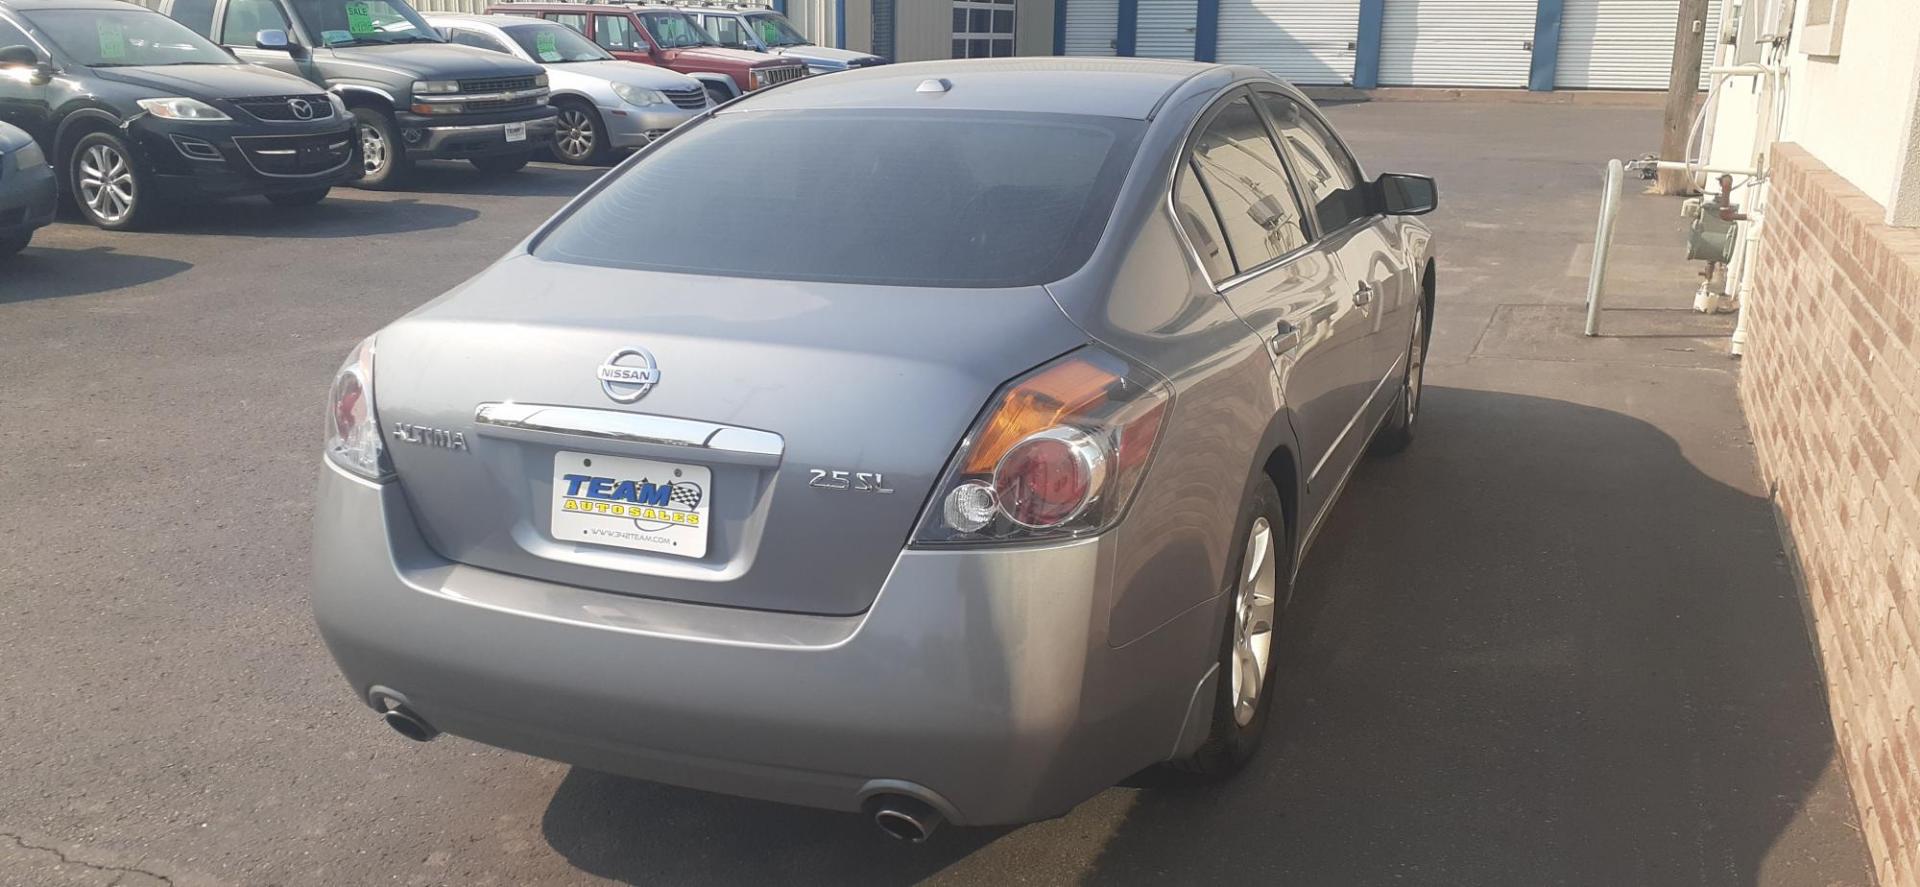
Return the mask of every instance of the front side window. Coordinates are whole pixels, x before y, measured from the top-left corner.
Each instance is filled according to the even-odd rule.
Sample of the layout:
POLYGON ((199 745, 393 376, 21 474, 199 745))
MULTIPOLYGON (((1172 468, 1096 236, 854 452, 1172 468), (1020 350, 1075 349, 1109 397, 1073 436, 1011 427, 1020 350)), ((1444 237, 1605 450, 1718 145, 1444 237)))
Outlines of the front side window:
POLYGON ((1370 215, 1358 166, 1320 119, 1289 97, 1263 91, 1261 98, 1290 157, 1303 187, 1302 193, 1311 199, 1322 232, 1333 232, 1370 215))
POLYGON ((613 57, 576 30, 559 24, 541 23, 531 23, 523 25, 517 24, 504 28, 504 32, 531 57, 544 64, 556 64, 608 60, 613 57))
POLYGON ((1215 209, 1238 270, 1243 272, 1299 249, 1309 242, 1301 208, 1290 188, 1288 172, 1267 129, 1247 97, 1241 96, 1228 102, 1194 141, 1191 160, 1197 176, 1215 209))
POLYGON ((606 15, 597 15, 594 20, 594 31, 595 41, 604 48, 617 51, 646 52, 649 48, 630 19, 626 16, 606 15))
POLYGON ((643 25, 656 44, 665 49, 670 49, 704 45, 710 45, 713 41, 687 15, 679 13, 646 13, 641 16, 643 25))
POLYGON ((952 58, 1011 57, 1014 53, 1015 31, 1015 0, 954 0, 952 7, 952 58))
POLYGON ((548 15, 547 20, 571 29, 583 35, 587 33, 588 23, 588 16, 581 14, 558 13, 548 15))
POLYGON ((90 8, 82 9, 42 9, 20 13, 32 28, 44 35, 70 62, 89 67, 113 67, 179 65, 230 65, 238 63, 221 48, 180 23, 158 13, 130 5, 123 9, 90 8))
POLYGON ((719 276, 933 287, 1004 287, 1032 285, 1062 278, 1085 262, 1104 229, 1145 123, 1133 120, 1073 115, 932 111, 809 110, 725 114, 686 129, 614 176, 600 192, 560 220, 535 247, 535 255, 551 261, 719 276), (741 225, 740 207, 782 222, 741 225))
POLYGON ((293 15, 300 20, 310 35, 315 35, 326 46, 373 45, 445 42, 404 0, 289 0, 293 15))
POLYGON ((749 40, 738 19, 729 15, 709 15, 704 17, 705 28, 713 40, 723 47, 757 49, 749 40))
POLYGON ((748 20, 759 37, 761 42, 770 47, 778 47, 807 45, 811 42, 796 29, 782 15, 762 13, 748 16, 748 20))
POLYGON ((276 0, 231 0, 226 7, 221 29, 222 43, 233 46, 252 46, 259 31, 264 30, 291 31, 291 27, 276 0))

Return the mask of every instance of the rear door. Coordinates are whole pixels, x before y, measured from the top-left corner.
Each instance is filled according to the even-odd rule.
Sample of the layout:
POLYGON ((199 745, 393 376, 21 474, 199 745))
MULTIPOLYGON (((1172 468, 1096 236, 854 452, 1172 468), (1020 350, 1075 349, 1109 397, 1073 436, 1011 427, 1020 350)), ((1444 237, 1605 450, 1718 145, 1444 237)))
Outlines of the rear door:
POLYGON ((1307 466, 1325 464, 1360 403, 1352 378, 1359 370, 1366 333, 1345 291, 1333 257, 1313 246, 1313 224, 1295 193, 1291 177, 1249 91, 1242 88, 1217 104, 1200 122, 1176 180, 1175 203, 1185 230, 1226 301, 1268 344, 1307 466))
POLYGON ((1375 419, 1386 408, 1394 390, 1387 379, 1397 377, 1397 365, 1404 356, 1405 337, 1418 293, 1398 245, 1390 236, 1383 217, 1374 212, 1363 173, 1349 151, 1317 111, 1278 91, 1261 90, 1258 94, 1296 176, 1296 185, 1309 204, 1322 235, 1321 250, 1334 256, 1347 291, 1345 306, 1356 337, 1348 400, 1353 406, 1352 427, 1340 447, 1343 458, 1357 458, 1375 419))

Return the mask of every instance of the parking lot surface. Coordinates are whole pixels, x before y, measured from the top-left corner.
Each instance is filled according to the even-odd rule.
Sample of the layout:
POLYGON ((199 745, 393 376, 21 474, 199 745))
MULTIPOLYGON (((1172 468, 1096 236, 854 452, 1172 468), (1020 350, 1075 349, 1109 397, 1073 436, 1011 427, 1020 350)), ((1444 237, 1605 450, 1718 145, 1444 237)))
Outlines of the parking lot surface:
POLYGON ((1284 632, 1273 733, 1246 773, 1222 786, 1179 789, 1144 778, 1091 799, 1065 818, 1017 829, 949 830, 919 848, 886 841, 865 819, 634 782, 449 739, 421 747, 398 740, 351 696, 314 631, 308 609, 308 522, 325 388, 342 356, 358 339, 479 270, 598 174, 549 164, 488 180, 463 165, 428 169, 409 193, 342 192, 313 210, 280 210, 255 199, 196 210, 155 234, 107 234, 70 221, 48 228, 0 279, 0 540, 5 612, 0 618, 0 885, 99 885, 1100 883, 1855 885, 1869 878, 1796 590, 1752 459, 1723 342, 1731 320, 1693 315, 1674 202, 1630 193, 1622 219, 1606 338, 1576 336, 1602 163, 1658 144, 1657 109, 1538 105, 1376 103, 1338 106, 1329 113, 1371 171, 1431 172, 1441 181, 1439 303, 1420 438, 1403 457, 1363 465, 1308 560, 1284 632))

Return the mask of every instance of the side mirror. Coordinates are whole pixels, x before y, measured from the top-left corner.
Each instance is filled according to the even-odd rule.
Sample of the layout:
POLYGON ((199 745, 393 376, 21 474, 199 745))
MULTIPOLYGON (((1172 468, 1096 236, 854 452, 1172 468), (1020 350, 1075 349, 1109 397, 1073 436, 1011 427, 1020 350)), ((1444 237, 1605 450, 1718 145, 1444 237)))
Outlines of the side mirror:
POLYGON ((52 65, 41 57, 33 47, 26 45, 11 45, 0 49, 0 70, 9 69, 29 69, 32 73, 31 83, 37 85, 49 82, 54 72, 52 65))
POLYGON ((1387 215, 1422 215, 1433 211, 1438 205, 1437 187, 1434 179, 1428 176, 1394 173, 1385 173, 1376 178, 1375 187, 1381 209, 1387 215))
POLYGON ((290 51, 292 47, 288 35, 284 30, 276 29, 266 29, 256 32, 255 47, 262 50, 285 51, 290 51))

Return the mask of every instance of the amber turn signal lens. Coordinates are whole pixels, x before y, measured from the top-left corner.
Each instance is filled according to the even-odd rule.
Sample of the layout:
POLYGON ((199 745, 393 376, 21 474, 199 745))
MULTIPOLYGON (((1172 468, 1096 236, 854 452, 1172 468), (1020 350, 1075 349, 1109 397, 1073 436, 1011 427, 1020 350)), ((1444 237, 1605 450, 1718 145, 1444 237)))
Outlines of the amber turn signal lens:
POLYGON ((1088 413, 1107 399, 1113 386, 1122 382, 1122 378, 1076 354, 1037 373, 1006 392, 990 414, 990 418, 970 450, 961 470, 968 474, 989 474, 1013 445, 1034 433, 1060 424, 1066 417, 1088 413))

